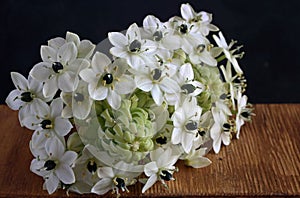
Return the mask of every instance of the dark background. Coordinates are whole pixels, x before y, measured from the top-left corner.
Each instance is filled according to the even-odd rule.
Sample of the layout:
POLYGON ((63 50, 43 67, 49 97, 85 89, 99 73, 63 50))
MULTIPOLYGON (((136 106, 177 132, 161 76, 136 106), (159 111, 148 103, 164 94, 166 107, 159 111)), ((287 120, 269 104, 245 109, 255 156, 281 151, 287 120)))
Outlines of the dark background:
POLYGON ((108 31, 122 31, 135 21, 141 26, 144 18, 147 14, 152 14, 164 21, 175 15, 180 15, 180 4, 188 2, 193 6, 196 11, 205 11, 213 13, 213 23, 221 29, 227 39, 234 39, 244 46, 245 55, 241 62, 242 67, 248 81, 248 89, 247 93, 252 103, 300 103, 300 65, 299 61, 300 55, 299 39, 300 35, 300 1, 296 0, 277 1, 273 0, 252 0, 248 1, 236 0, 187 0, 183 1, 175 0, 97 0, 93 1, 87 0, 76 1, 72 0, 53 0, 49 1, 43 0, 28 1, 24 0, 5 0, 0 2, 0 73, 1 77, 0 96, 0 103, 4 103, 5 98, 14 87, 10 77, 10 71, 17 71, 27 76, 33 65, 41 61, 40 56, 40 45, 46 44, 49 39, 59 36, 64 37, 67 31, 75 32, 83 39, 88 39, 97 44, 107 37, 108 31))

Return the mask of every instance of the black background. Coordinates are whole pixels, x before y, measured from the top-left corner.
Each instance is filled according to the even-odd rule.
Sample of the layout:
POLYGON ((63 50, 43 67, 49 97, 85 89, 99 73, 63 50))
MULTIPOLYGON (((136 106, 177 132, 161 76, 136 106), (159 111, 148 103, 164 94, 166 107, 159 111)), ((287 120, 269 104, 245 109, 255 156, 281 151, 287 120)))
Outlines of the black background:
POLYGON ((180 4, 188 2, 193 6, 196 11, 205 11, 213 13, 213 23, 221 29, 227 39, 234 39, 244 45, 245 57, 240 61, 248 82, 248 89, 247 94, 251 103, 285 103, 300 102, 300 66, 299 62, 300 56, 299 38, 300 34, 300 1, 296 0, 277 1, 273 0, 253 0, 249 1, 237 0, 187 0, 183 1, 175 0, 121 0, 117 1, 111 0, 83 0, 79 1, 69 0, 60 1, 56 0, 47 1, 43 0, 30 1, 22 0, 6 0, 0 2, 0 72, 1 78, 0 93, 0 103, 4 103, 5 98, 14 87, 10 77, 10 71, 17 71, 27 76, 33 65, 41 61, 40 56, 40 45, 46 44, 49 39, 59 36, 64 37, 67 30, 75 32, 83 39, 88 39, 97 44, 107 37, 107 33, 111 31, 122 31, 135 21, 141 26, 144 18, 147 14, 152 14, 165 21, 172 16, 180 14, 180 4))

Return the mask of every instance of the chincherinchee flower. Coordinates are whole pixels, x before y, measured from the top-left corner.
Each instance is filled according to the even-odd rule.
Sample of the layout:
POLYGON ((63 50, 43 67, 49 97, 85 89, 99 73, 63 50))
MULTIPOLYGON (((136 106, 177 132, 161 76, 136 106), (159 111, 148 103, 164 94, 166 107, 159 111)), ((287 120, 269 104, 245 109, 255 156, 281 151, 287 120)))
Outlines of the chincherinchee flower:
POLYGON ((117 109, 121 106, 121 95, 131 93, 135 89, 135 85, 134 81, 132 77, 126 73, 128 66, 123 59, 117 59, 112 63, 110 59, 104 54, 97 51, 93 58, 91 64, 91 68, 86 68, 80 72, 80 76, 84 81, 88 82, 88 91, 91 98, 95 100, 102 100, 106 99, 112 108, 117 109))
POLYGON ((210 31, 217 31, 219 30, 215 25, 211 24, 212 18, 212 14, 202 11, 203 12, 196 13, 189 3, 185 4, 182 4, 181 7, 181 14, 184 19, 188 22, 192 24, 194 28, 194 31, 197 31, 201 32, 202 35, 206 36, 208 35, 210 31))
POLYGON ((44 102, 47 102, 51 100, 51 98, 45 98, 42 93, 42 83, 37 81, 31 77, 29 75, 28 80, 23 76, 20 74, 16 72, 12 72, 11 75, 12 80, 16 88, 15 90, 11 91, 6 99, 6 102, 9 107, 14 110, 19 110, 19 120, 21 125, 23 126, 22 120, 26 117, 26 115, 35 113, 39 113, 49 106, 44 102))
POLYGON ((198 126, 202 110, 200 106, 197 105, 197 101, 194 97, 190 99, 186 98, 182 105, 177 108, 171 118, 173 122, 174 128, 172 134, 171 140, 173 144, 177 144, 181 143, 182 149, 183 147, 184 152, 189 153, 191 149, 193 144, 193 140, 194 140, 198 131, 198 126))
POLYGON ((232 47, 235 43, 235 41, 233 41, 228 45, 222 33, 223 32, 219 32, 219 37, 218 37, 215 35, 213 35, 213 37, 218 46, 223 49, 223 51, 225 55, 228 60, 232 65, 237 73, 239 74, 243 74, 243 72, 240 67, 236 59, 236 57, 241 57, 242 55, 243 54, 237 55, 232 54, 239 48, 232 50, 231 49, 232 47))
POLYGON ((103 195, 104 194, 110 190, 113 190, 113 193, 116 193, 118 198, 120 195, 119 193, 120 189, 123 193, 124 191, 129 192, 129 191, 126 186, 134 184, 136 181, 134 178, 139 175, 141 170, 139 170, 141 166, 134 166, 121 161, 114 165, 114 168, 110 167, 102 167, 98 168, 97 172, 100 179, 100 181, 95 184, 92 189, 91 192, 99 195, 103 195))
POLYGON ((35 65, 30 72, 30 75, 37 80, 44 83, 43 92, 44 96, 49 97, 53 97, 59 88, 64 92, 72 92, 77 87, 78 81, 78 71, 89 66, 89 61, 85 59, 81 58, 77 58, 78 50, 74 42, 67 42, 57 49, 55 49, 49 46, 41 46, 41 56, 43 61, 35 65))
POLYGON ((174 94, 179 92, 180 88, 177 82, 171 78, 175 73, 176 69, 177 69, 175 65, 170 64, 168 65, 160 66, 157 64, 152 62, 152 63, 148 64, 151 66, 145 65, 141 66, 141 67, 134 71, 133 71, 135 74, 135 78, 136 86, 140 89, 146 92, 151 92, 152 97, 156 104, 159 106, 163 103, 164 99, 164 93, 174 94))
POLYGON ((135 68, 146 61, 150 59, 156 49, 156 45, 153 41, 141 38, 141 34, 137 24, 133 23, 128 29, 125 36, 121 33, 117 32, 111 32, 108 34, 108 38, 111 43, 114 47, 110 48, 110 53, 116 57, 122 58, 126 59, 127 63, 133 68, 135 68))
POLYGON ((209 50, 210 50, 210 45, 209 41, 205 38, 203 38, 200 42, 195 45, 194 50, 189 56, 190 59, 193 64, 199 64, 203 63, 208 65, 211 66, 217 66, 217 62, 215 58, 214 58, 209 50))
POLYGON ((67 184, 71 184, 75 182, 75 177, 74 173, 72 169, 72 165, 77 157, 77 153, 73 151, 66 151, 64 145, 60 140, 56 138, 52 138, 47 141, 45 145, 45 155, 43 156, 41 155, 36 158, 32 160, 30 168, 32 172, 38 175, 44 177, 45 181, 44 185, 50 195, 59 187, 60 182, 67 184))
POLYGON ((218 153, 220 150, 222 142, 226 146, 230 144, 232 127, 230 123, 229 124, 227 116, 222 110, 215 108, 217 107, 212 107, 212 114, 215 122, 211 128, 210 133, 210 135, 213 141, 213 149, 215 153, 218 153))
MULTIPOLYGON (((26 127, 32 130, 35 130, 36 135, 40 135, 40 138, 35 138, 40 141, 45 141, 45 139, 56 136, 57 137, 62 137, 68 134, 72 128, 73 127, 69 120, 61 117, 61 113, 63 108, 63 103, 61 99, 57 98, 52 101, 50 105, 45 110, 39 114, 36 113, 32 115, 28 115, 24 118, 23 122, 26 127)), ((32 142, 33 146, 39 143, 40 142, 32 142)))
POLYGON ((164 182, 167 181, 174 180, 173 176, 173 172, 177 170, 174 165, 178 159, 179 157, 178 155, 174 155, 170 146, 166 150, 159 148, 155 150, 151 151, 150 156, 151 162, 147 163, 144 167, 144 171, 145 175, 149 177, 149 178, 144 186, 142 190, 142 194, 143 193, 156 183, 157 180, 161 181, 164 186, 167 187, 166 183, 164 182))

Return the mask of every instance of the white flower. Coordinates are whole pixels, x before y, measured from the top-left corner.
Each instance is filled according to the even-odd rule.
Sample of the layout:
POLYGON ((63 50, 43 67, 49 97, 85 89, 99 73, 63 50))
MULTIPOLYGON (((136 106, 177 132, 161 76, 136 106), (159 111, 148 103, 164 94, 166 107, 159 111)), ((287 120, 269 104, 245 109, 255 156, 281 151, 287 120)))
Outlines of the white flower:
POLYGON ((185 163, 185 164, 194 168, 202 168, 207 166, 211 164, 212 162, 207 158, 203 156, 206 154, 206 148, 201 148, 199 149, 192 149, 189 154, 184 157, 185 163))
POLYGON ((217 62, 215 58, 213 56, 210 51, 210 42, 205 38, 203 38, 202 41, 196 44, 193 51, 189 56, 190 59, 193 64, 199 64, 203 63, 208 65, 211 66, 217 66, 217 62))
POLYGON ((135 88, 135 84, 133 78, 129 75, 126 74, 127 69, 127 65, 123 59, 116 59, 112 64, 110 59, 104 54, 97 51, 93 58, 91 64, 91 68, 86 68, 80 72, 80 76, 84 81, 88 82, 88 91, 91 98, 95 100, 102 100, 106 99, 112 108, 117 109, 121 106, 121 95, 131 93, 135 88))
POLYGON ((171 140, 173 144, 177 144, 181 143, 182 147, 186 153, 189 153, 191 149, 193 144, 193 140, 194 140, 198 131, 198 126, 202 110, 197 104, 197 100, 194 97, 190 99, 186 99, 182 104, 182 105, 177 108, 171 118, 173 122, 174 127, 171 140))
POLYGON ((224 112, 220 110, 219 111, 216 107, 212 107, 212 112, 215 123, 213 125, 210 131, 210 135, 213 141, 213 149, 215 153, 218 153, 220 150, 222 142, 226 146, 230 144, 231 135, 230 133, 232 129, 231 130, 231 125, 227 122, 228 119, 224 112))
POLYGON ((196 13, 189 3, 186 4, 182 4, 181 7, 181 14, 183 18, 194 26, 194 31, 202 32, 201 33, 202 35, 207 36, 209 33, 209 31, 217 31, 219 30, 215 25, 211 24, 212 18, 212 14, 202 11, 203 12, 196 13))
POLYGON ((230 50, 235 42, 233 41, 228 45, 222 33, 223 32, 219 32, 219 37, 218 37, 215 35, 213 35, 213 37, 218 46, 223 49, 223 51, 226 57, 230 62, 233 66, 235 70, 238 74, 242 74, 243 72, 240 67, 236 59, 236 55, 233 55, 233 53, 237 50, 230 50))
POLYGON ((14 84, 16 88, 15 90, 11 91, 5 101, 10 108, 14 110, 19 110, 19 120, 22 127, 23 125, 23 119, 29 114, 39 113, 49 106, 44 102, 47 102, 51 100, 51 98, 45 98, 42 93, 42 84, 31 77, 29 75, 28 80, 23 76, 20 74, 16 72, 11 72, 11 77, 14 84))
POLYGON ((144 167, 144 171, 145 175, 149 177, 149 178, 144 186, 142 190, 142 194, 143 193, 147 190, 153 185, 154 185, 157 180, 161 181, 164 186, 167 187, 165 183, 165 181, 167 181, 174 180, 173 176, 173 172, 177 170, 174 165, 178 159, 179 156, 172 153, 172 149, 169 146, 166 150, 159 148, 150 152, 150 156, 151 162, 147 163, 144 167))
POLYGON ((204 85, 194 79, 194 73, 192 67, 190 63, 186 63, 181 66, 177 74, 177 78, 175 78, 179 85, 181 89, 180 94, 176 93, 168 94, 166 94, 166 101, 167 99, 169 105, 176 105, 180 104, 187 98, 194 97, 198 95, 203 91, 204 87, 204 85))
POLYGON ((151 92, 152 97, 156 104, 159 106, 163 103, 164 99, 164 93, 168 93, 170 94, 177 93, 181 90, 177 82, 171 78, 174 74, 176 70, 176 66, 171 64, 159 66, 159 65, 155 63, 151 63, 150 66, 146 65, 147 66, 142 66, 138 69, 136 71, 132 71, 135 73, 135 80, 137 88, 138 88, 146 92, 151 92))
POLYGON ((108 34, 108 38, 111 43, 114 47, 110 48, 110 53, 116 57, 124 58, 127 62, 132 68, 135 68, 141 64, 142 64, 152 56, 156 49, 156 45, 153 41, 141 38, 141 34, 137 24, 133 23, 128 29, 126 33, 126 36, 121 33, 117 32, 111 32, 108 34))
POLYGON ((54 99, 51 103, 49 108, 49 106, 42 112, 40 114, 36 113, 32 115, 28 115, 24 118, 23 122, 26 127, 32 130, 35 130, 36 136, 37 134, 36 143, 33 139, 32 142, 33 146, 37 145, 35 144, 40 144, 40 141, 46 141, 45 139, 56 136, 61 138, 59 139, 64 139, 60 137, 62 137, 68 134, 72 128, 73 127, 69 120, 61 117, 61 113, 63 108, 63 103, 60 98, 56 98, 58 99, 54 99))
POLYGON ((110 167, 100 167, 97 171, 100 181, 95 184, 91 190, 92 193, 95 193, 99 195, 103 195, 104 194, 110 190, 113 190, 113 193, 116 193, 118 198, 120 196, 119 191, 120 190, 128 192, 127 186, 133 184, 137 181, 133 178, 136 177, 140 174, 139 170, 141 166, 134 166, 121 161, 114 165, 114 168, 110 167))
POLYGON ((78 85, 77 89, 70 93, 62 92, 61 94, 61 98, 66 105, 62 111, 62 117, 66 118, 70 118, 74 116, 76 118, 81 120, 86 119, 90 112, 92 107, 93 101, 88 92, 88 84, 84 81, 81 80, 78 85))
POLYGON ((37 175, 42 176, 45 180, 44 186, 47 190, 50 195, 59 187, 59 183, 62 182, 65 184, 71 184, 75 182, 75 176, 73 171, 71 167, 77 157, 77 153, 72 151, 66 151, 64 146, 58 138, 52 138, 47 141, 45 146, 46 156, 40 156, 37 158, 32 160, 30 168, 32 172, 36 173, 37 175))
POLYGON ((89 66, 89 61, 85 59, 81 58, 77 58, 78 50, 74 42, 67 42, 57 49, 55 49, 49 46, 41 46, 41 56, 43 61, 35 65, 30 72, 30 75, 37 80, 45 83, 43 88, 43 92, 44 96, 49 97, 53 97, 59 88, 64 92, 72 92, 77 87, 78 81, 78 71, 89 66))
POLYGON ((151 15, 148 15, 143 21, 143 29, 141 29, 141 33, 143 33, 143 37, 153 40, 157 45, 157 48, 155 54, 156 54, 162 57, 167 58, 172 54, 172 50, 174 50, 180 48, 180 40, 176 39, 176 38, 173 34, 174 30, 168 29, 166 25, 162 23, 159 19, 151 15))

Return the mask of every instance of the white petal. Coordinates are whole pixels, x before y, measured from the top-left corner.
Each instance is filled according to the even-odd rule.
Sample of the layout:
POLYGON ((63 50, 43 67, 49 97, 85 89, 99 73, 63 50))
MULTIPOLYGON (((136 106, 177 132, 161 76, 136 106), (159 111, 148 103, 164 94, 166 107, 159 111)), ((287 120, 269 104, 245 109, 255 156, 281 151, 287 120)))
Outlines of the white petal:
POLYGON ((113 47, 111 48, 110 49, 110 53, 114 56, 122 58, 127 58, 129 56, 127 50, 124 48, 113 47))
POLYGON ((84 41, 81 41, 79 46, 78 49, 78 58, 82 58, 89 59, 92 55, 94 51, 96 46, 91 42, 87 40, 82 40, 84 41))
POLYGON ((101 178, 113 178, 115 176, 112 168, 110 167, 100 167, 97 171, 97 173, 100 179, 101 178))
POLYGON ((162 42, 161 40, 163 46, 168 49, 171 50, 179 49, 181 44, 180 40, 178 36, 168 35, 166 35, 162 40, 162 42))
POLYGON ((221 135, 222 140, 223 144, 227 146, 228 145, 230 144, 230 133, 228 132, 223 132, 221 135))
POLYGON ((136 23, 132 23, 134 24, 130 25, 128 29, 127 28, 126 36, 129 41, 130 42, 131 42, 136 39, 140 41, 141 40, 141 36, 140 33, 139 28, 136 23))
POLYGON ((21 91, 17 90, 19 89, 14 89, 16 90, 11 91, 7 97, 5 101, 8 106, 12 109, 15 110, 19 110, 19 108, 25 103, 19 99, 16 99, 21 95, 21 91))
POLYGON ((149 177, 150 176, 157 173, 158 172, 158 168, 155 161, 151 161, 153 162, 147 163, 144 167, 144 171, 145 175, 149 177))
POLYGON ((192 67, 190 63, 185 63, 187 64, 182 65, 180 68, 179 72, 182 77, 184 77, 185 81, 189 81, 194 79, 194 73, 192 67))
POLYGON ((57 57, 58 62, 60 62, 64 65, 73 61, 77 56, 77 49, 76 45, 72 42, 70 42, 65 44, 58 50, 57 57))
POLYGON ((43 90, 43 94, 46 98, 47 97, 53 98, 58 89, 57 85, 57 81, 56 77, 52 77, 52 78, 47 80, 44 85, 43 90))
POLYGON ((55 118, 56 117, 61 116, 61 112, 63 108, 63 103, 61 99, 59 98, 55 99, 51 102, 50 109, 51 107, 51 112, 50 114, 51 118, 55 118))
POLYGON ((30 73, 30 77, 31 76, 37 80, 41 82, 45 82, 48 78, 49 80, 49 75, 50 77, 52 73, 53 75, 53 69, 51 68, 51 64, 46 62, 41 62, 37 64, 31 69, 30 73))
POLYGON ((98 80, 96 76, 98 74, 96 73, 91 69, 87 68, 88 69, 83 69, 79 74, 80 76, 84 81, 89 83, 94 82, 98 80))
POLYGON ((174 128, 172 134, 171 140, 172 144, 179 144, 181 141, 182 137, 182 133, 181 129, 177 128, 174 128))
POLYGON ((45 116, 50 114, 50 109, 48 104, 42 100, 38 98, 35 98, 33 103, 35 103, 31 105, 35 107, 32 107, 32 109, 36 109, 34 111, 34 114, 41 116, 45 116))
POLYGON ((65 39, 61 38, 62 37, 59 37, 52 39, 48 41, 48 45, 56 50, 57 50, 66 43, 65 39))
POLYGON ((71 123, 70 124, 69 120, 61 117, 56 117, 55 119, 54 128, 58 135, 59 134, 60 136, 64 136, 68 134, 73 127, 71 123))
POLYGON ((150 187, 154 185, 157 180, 158 179, 156 174, 155 174, 151 175, 151 176, 147 181, 147 183, 143 186, 142 190, 142 194, 143 193, 149 189, 150 187))
POLYGON ((25 127, 31 130, 37 130, 35 129, 39 128, 39 126, 40 120, 36 118, 38 117, 34 116, 27 115, 22 121, 25 127))
POLYGON ((94 71, 98 73, 104 73, 105 69, 111 62, 111 61, 105 54, 98 52, 97 51, 93 57, 91 64, 94 71))
POLYGON ((71 166, 73 164, 77 157, 77 153, 73 151, 66 151, 60 160, 61 162, 67 165, 71 166))
POLYGON ((16 88, 21 91, 21 90, 24 91, 28 90, 29 86, 28 88, 28 82, 26 78, 22 75, 19 73, 15 72, 11 72, 11 78, 16 88))
POLYGON ((120 78, 119 82, 115 84, 115 89, 117 93, 122 94, 127 94, 132 92, 135 88, 136 87, 135 84, 134 80, 128 75, 124 75, 120 78))
POLYGON ((216 59, 211 56, 209 52, 203 52, 200 56, 200 60, 205 63, 211 66, 217 66, 217 62, 216 59))
POLYGON ((88 86, 90 97, 95 100, 103 100, 107 97, 108 93, 108 88, 106 87, 101 86, 97 88, 95 88, 95 85, 91 84, 88 85, 88 86))
POLYGON ((86 95, 87 98, 79 104, 80 103, 77 103, 74 99, 72 106, 72 108, 74 116, 75 117, 79 119, 83 119, 82 120, 86 118, 89 114, 90 113, 93 102, 94 101, 90 99, 88 95, 86 95))
POLYGON ((66 184, 70 184, 75 183, 75 176, 73 171, 71 167, 67 165, 63 164, 65 165, 60 165, 55 171, 55 173, 60 180, 64 183, 66 184))
POLYGON ((181 14, 184 19, 188 22, 192 19, 193 19, 195 14, 193 9, 188 3, 186 4, 182 4, 181 7, 181 14))
POLYGON ((161 91, 160 87, 156 84, 155 84, 152 89, 151 92, 152 97, 155 103, 159 106, 162 104, 164 98, 163 97, 162 91, 161 91))
POLYGON ((58 88, 62 90, 64 92, 70 92, 74 91, 75 88, 77 83, 75 83, 76 77, 74 73, 70 72, 63 72, 58 78, 58 88))
POLYGON ((120 108, 119 107, 121 106, 121 96, 116 93, 115 91, 110 90, 108 91, 107 100, 108 102, 111 107, 116 110, 120 108))
POLYGON ((188 159, 186 163, 188 166, 192 166, 194 168, 202 168, 207 166, 211 164, 212 163, 208 158, 204 157, 199 157, 189 160, 188 159))
POLYGON ((192 147, 194 138, 195 138, 195 135, 192 133, 185 133, 182 137, 182 146, 185 152, 188 153, 189 153, 192 147))
POLYGON ((48 155, 48 156, 52 156, 57 159, 59 159, 63 156, 65 149, 65 148, 61 141, 57 138, 51 138, 47 140, 45 145, 45 149, 48 155))
POLYGON ((112 189, 113 185, 112 180, 113 179, 105 178, 101 180, 95 184, 91 190, 92 193, 97 193, 95 194, 101 195, 105 194, 107 192, 112 189))
POLYGON ((147 78, 144 76, 136 76, 135 81, 138 88, 146 92, 149 92, 153 87, 152 81, 148 78, 147 78))
POLYGON ((45 62, 51 63, 56 61, 57 60, 56 57, 57 53, 55 49, 51 47, 43 45, 42 44, 40 51, 42 60, 45 62))
POLYGON ((74 33, 70 32, 67 32, 66 35, 66 42, 75 42, 73 43, 77 46, 79 46, 80 42, 80 39, 78 35, 74 33))
POLYGON ((217 137, 219 138, 214 139, 213 144, 213 149, 215 153, 219 153, 221 145, 221 136, 217 137))
POLYGON ((51 175, 48 177, 49 178, 45 180, 45 185, 49 194, 51 194, 55 192, 58 187, 59 183, 59 179, 53 174, 49 174, 51 175))
POLYGON ((177 82, 171 79, 166 77, 166 78, 163 79, 160 84, 160 87, 164 92, 169 93, 178 93, 180 90, 180 88, 177 82))
POLYGON ((117 32, 112 32, 108 33, 108 38, 112 45, 117 46, 115 47, 121 48, 126 47, 124 46, 128 45, 128 41, 126 37, 121 33, 117 32))

